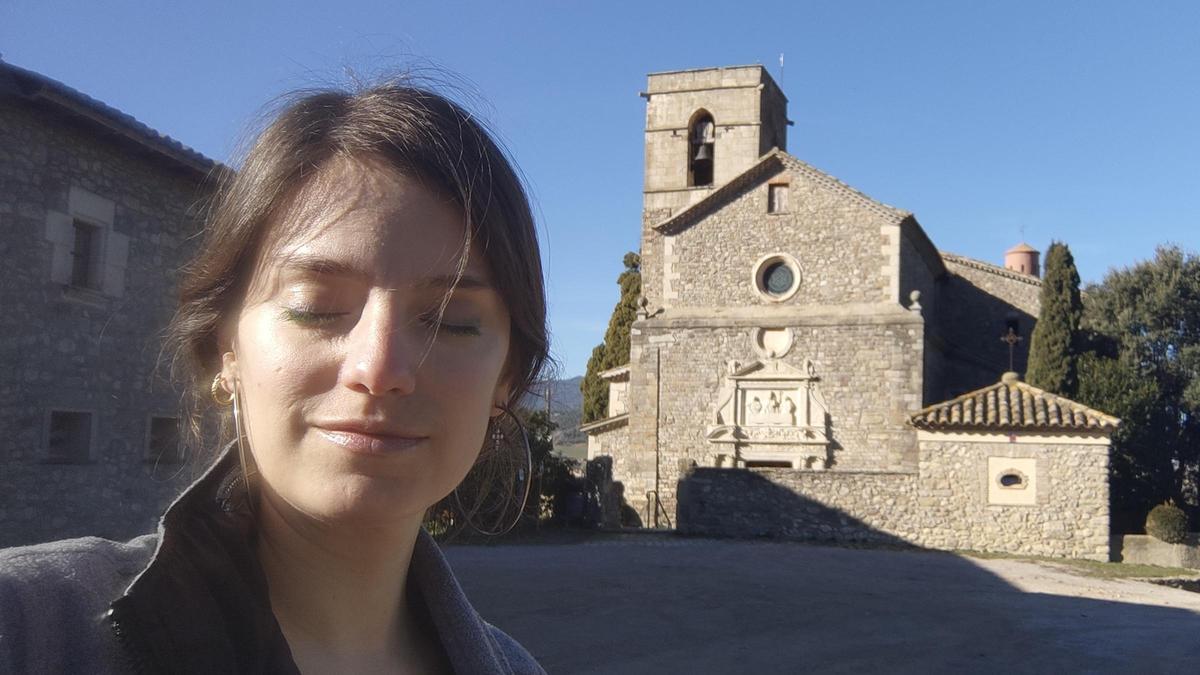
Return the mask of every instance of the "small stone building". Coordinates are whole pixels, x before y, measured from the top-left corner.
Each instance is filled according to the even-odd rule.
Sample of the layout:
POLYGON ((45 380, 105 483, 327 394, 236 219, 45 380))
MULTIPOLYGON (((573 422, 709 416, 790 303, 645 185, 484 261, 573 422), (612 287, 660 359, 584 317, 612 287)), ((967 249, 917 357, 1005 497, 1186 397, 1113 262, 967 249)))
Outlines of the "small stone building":
POLYGON ((200 227, 193 210, 215 163, 115 109, 48 77, 0 61, 0 268, 0 481, 0 546, 90 534, 121 538, 152 530, 159 512, 191 472, 179 451, 178 397, 155 372, 156 365, 166 369, 160 337, 174 309, 175 274, 189 253, 189 239, 200 227))
POLYGON ((937 250, 912 213, 880 203, 789 154, 786 98, 761 65, 651 74, 646 92, 646 161, 641 250, 643 299, 631 332, 631 363, 602 373, 612 387, 607 418, 588 424, 589 457, 611 467, 613 486, 625 497, 625 520, 689 531, 833 538, 879 538, 944 547, 1031 550, 1032 528, 1066 536, 1067 543, 1038 549, 1064 555, 1101 556, 1096 532, 1107 531, 1107 489, 1107 438, 1115 421, 1095 411, 1080 412, 1096 423, 1079 443, 1063 441, 1080 429, 1062 426, 1061 411, 1084 409, 1000 375, 1025 369, 1027 342, 1039 311, 1038 252, 1025 244, 1007 251, 1003 267, 937 250), (968 396, 998 396, 999 386, 1057 408, 1056 426, 1021 416, 1014 427, 955 427, 952 441, 920 418, 968 396), (1007 509, 1029 528, 1013 533, 1000 525, 975 539, 959 533, 966 498, 985 515, 1007 509), (992 502, 989 470, 1030 481, 1001 488, 998 499, 1038 494, 1034 507, 992 502), (1060 473, 1059 456, 1072 463, 1081 451, 1089 458, 1088 470, 1060 473), (996 433, 1018 439, 997 446, 996 433))

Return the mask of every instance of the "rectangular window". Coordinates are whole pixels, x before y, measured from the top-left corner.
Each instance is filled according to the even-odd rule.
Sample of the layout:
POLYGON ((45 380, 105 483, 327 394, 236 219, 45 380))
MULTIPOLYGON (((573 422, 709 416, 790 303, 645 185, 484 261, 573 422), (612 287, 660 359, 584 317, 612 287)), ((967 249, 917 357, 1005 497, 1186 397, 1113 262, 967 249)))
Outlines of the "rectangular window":
POLYGON ((61 463, 84 463, 90 459, 90 448, 92 432, 92 414, 84 412, 52 411, 51 416, 46 458, 48 462, 61 463))
POLYGON ((146 461, 154 463, 178 463, 182 461, 182 454, 180 445, 179 420, 173 417, 152 417, 150 423, 150 428, 146 461))
POLYGON ((752 460, 744 462, 744 466, 747 468, 792 468, 793 464, 789 461, 779 460, 752 460))
POLYGON ((788 185, 784 184, 772 184, 768 186, 768 213, 784 213, 788 211, 788 185))
POLYGON ((72 269, 71 284, 81 288, 98 289, 96 269, 96 257, 99 252, 99 233, 96 227, 77 220, 74 223, 74 245, 72 253, 72 269))

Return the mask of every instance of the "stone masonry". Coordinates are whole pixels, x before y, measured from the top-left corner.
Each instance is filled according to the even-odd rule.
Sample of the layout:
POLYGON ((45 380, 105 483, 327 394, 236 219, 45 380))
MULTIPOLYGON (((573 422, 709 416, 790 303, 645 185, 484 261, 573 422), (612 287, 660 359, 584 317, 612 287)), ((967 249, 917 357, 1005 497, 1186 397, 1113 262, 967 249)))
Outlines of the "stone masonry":
POLYGON ((174 274, 188 254, 198 223, 192 212, 205 174, 214 163, 139 125, 135 120, 47 78, 0 62, 0 255, 5 272, 0 281, 0 405, 0 546, 82 535, 123 538, 152 530, 162 509, 194 468, 170 453, 159 463, 150 454, 152 418, 178 419, 178 397, 164 381, 160 336, 174 309, 174 274), (86 413, 83 454, 71 458, 51 457, 52 412, 86 413), (78 244, 74 230, 79 221, 95 232, 90 248, 94 288, 73 284, 72 266, 78 244))
POLYGON ((1107 529, 1106 433, 1056 443, 1041 419, 1011 430, 1037 438, 1017 444, 1030 456, 1007 458, 1010 449, 972 438, 935 446, 919 442, 912 420, 937 402, 994 384, 1005 371, 1024 369, 1028 340, 1038 313, 1039 278, 938 251, 911 213, 884 205, 787 153, 786 99, 761 66, 652 73, 647 88, 645 199, 641 239, 643 306, 631 330, 631 361, 610 386, 627 406, 588 426, 590 458, 606 458, 614 485, 647 526, 675 525, 688 532, 889 541, 922 545, 1102 558, 1100 532, 1107 529), (693 184, 694 150, 706 136, 708 115, 714 121, 712 184, 693 184), (1024 338, 1012 351, 1000 339, 1010 327, 1024 338), (993 479, 1006 481, 997 494, 984 491, 993 479), (1037 505, 1001 503, 1016 495, 1037 505))

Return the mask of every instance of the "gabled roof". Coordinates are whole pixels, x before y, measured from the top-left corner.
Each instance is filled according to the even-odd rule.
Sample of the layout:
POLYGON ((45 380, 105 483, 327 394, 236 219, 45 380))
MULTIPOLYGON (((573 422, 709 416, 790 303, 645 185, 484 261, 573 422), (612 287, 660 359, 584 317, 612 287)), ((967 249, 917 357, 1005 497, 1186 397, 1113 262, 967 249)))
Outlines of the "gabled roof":
POLYGON ((898 224, 911 216, 909 212, 880 203, 846 184, 779 149, 775 148, 765 155, 754 165, 712 192, 696 203, 655 225, 654 229, 666 234, 674 234, 716 210, 732 195, 772 174, 784 169, 788 169, 804 175, 816 182, 824 185, 886 218, 898 224))
POLYGON ((0 96, 14 95, 29 101, 46 104, 72 116, 99 126, 118 136, 131 141, 183 168, 205 174, 216 168, 225 169, 222 165, 174 139, 158 132, 127 114, 47 76, 0 61, 0 96))
POLYGON ((1020 381, 1015 373, 1006 373, 999 383, 923 409, 910 418, 909 423, 917 429, 940 431, 975 431, 1114 432, 1121 422, 1117 418, 1020 381))

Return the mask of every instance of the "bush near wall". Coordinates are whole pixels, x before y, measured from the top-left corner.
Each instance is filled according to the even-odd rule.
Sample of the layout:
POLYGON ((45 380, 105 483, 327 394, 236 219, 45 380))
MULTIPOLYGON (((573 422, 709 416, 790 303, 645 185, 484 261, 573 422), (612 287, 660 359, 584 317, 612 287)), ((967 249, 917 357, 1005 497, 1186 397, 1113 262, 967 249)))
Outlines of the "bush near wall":
POLYGON ((1188 532, 1188 520, 1186 514, 1178 507, 1170 502, 1155 506, 1148 514, 1145 525, 1147 534, 1167 543, 1182 543, 1186 540, 1188 532))

